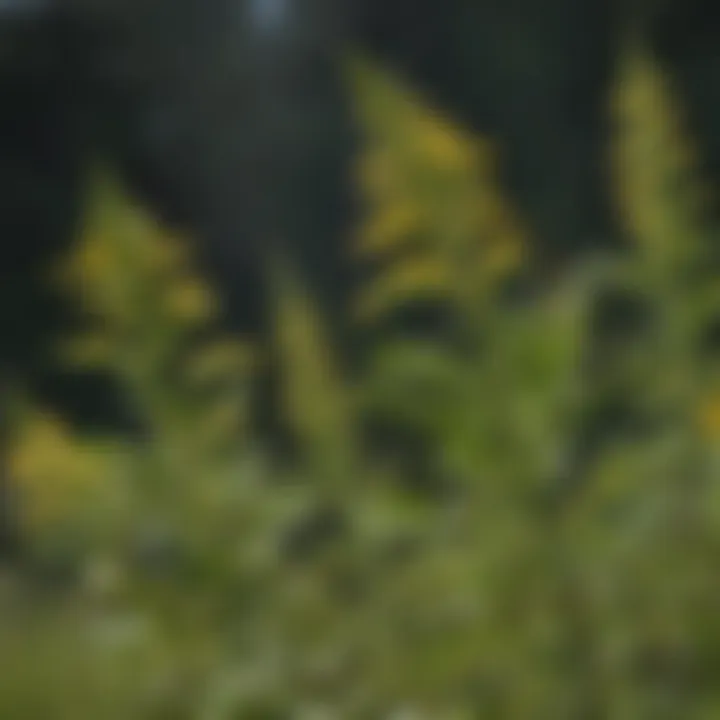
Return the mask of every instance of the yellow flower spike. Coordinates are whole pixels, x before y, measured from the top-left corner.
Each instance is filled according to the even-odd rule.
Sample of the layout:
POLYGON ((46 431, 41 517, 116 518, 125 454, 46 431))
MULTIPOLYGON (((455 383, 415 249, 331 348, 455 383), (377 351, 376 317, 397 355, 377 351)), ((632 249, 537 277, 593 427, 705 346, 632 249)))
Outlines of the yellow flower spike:
POLYGON ((720 441, 720 393, 715 392, 708 401, 702 403, 697 416, 697 424, 701 436, 708 440, 715 441, 720 441))
POLYGON ((95 457, 75 446, 62 423, 47 415, 38 415, 23 430, 11 456, 10 462, 12 475, 24 490, 28 500, 28 511, 30 522, 37 525, 63 516, 79 503, 79 496, 96 485, 99 479, 106 476, 95 457))
POLYGON ((397 169, 390 154, 380 149, 360 154, 357 164, 357 176, 359 185, 365 193, 374 198, 384 198, 391 194, 397 183, 397 169))
POLYGON ((356 246, 357 255, 361 257, 374 257, 396 249, 411 237, 413 233, 423 228, 424 224, 422 214, 418 206, 410 201, 402 201, 388 205, 370 218, 360 230, 358 242, 356 246))
POLYGON ((115 262, 110 244, 98 236, 83 242, 68 263, 69 277, 72 281, 79 279, 105 277, 112 269, 115 262))
POLYGON ((442 170, 463 173, 470 171, 475 167, 476 157, 472 143, 463 139, 459 132, 434 118, 423 118, 417 120, 418 130, 418 147, 422 155, 430 161, 433 165, 442 170))
POLYGON ((484 273, 492 277, 497 277, 517 268, 526 260, 526 248, 519 238, 515 237, 506 237, 501 240, 488 245, 483 258, 483 269, 484 273))
POLYGON ((174 284, 169 288, 165 297, 165 307, 172 317, 189 322, 204 322, 211 319, 217 312, 217 304, 215 296, 205 284, 196 279, 189 279, 174 284))

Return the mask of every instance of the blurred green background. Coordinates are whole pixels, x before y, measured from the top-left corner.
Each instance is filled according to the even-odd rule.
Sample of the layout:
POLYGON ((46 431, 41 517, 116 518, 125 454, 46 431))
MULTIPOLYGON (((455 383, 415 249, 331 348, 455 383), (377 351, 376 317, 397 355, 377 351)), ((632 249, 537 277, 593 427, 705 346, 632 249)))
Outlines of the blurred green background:
POLYGON ((243 340, 213 337, 188 354, 184 338, 213 317, 214 302, 181 238, 169 237, 103 177, 93 189, 83 244, 58 275, 94 313, 98 325, 60 349, 59 361, 110 366, 153 429, 149 443, 78 437, 31 402, 23 402, 14 466, 23 488, 36 565, 28 580, 0 577, 0 718, 21 719, 273 719, 463 720, 471 718, 632 718, 720 718, 720 573, 720 369, 712 342, 720 307, 720 278, 706 270, 705 254, 713 233, 700 222, 703 192, 678 108, 656 70, 641 53, 628 53, 614 98, 618 132, 613 153, 618 201, 639 248, 636 258, 616 271, 653 309, 650 329, 628 339, 604 369, 603 381, 653 420, 640 431, 619 432, 607 442, 581 485, 556 504, 542 502, 572 449, 576 421, 596 391, 579 371, 593 281, 579 273, 540 305, 518 313, 501 306, 494 293, 496 283, 523 258, 527 241, 512 208, 493 183, 495 149, 489 141, 470 139, 431 112, 405 88, 367 63, 353 63, 351 75, 366 142, 357 177, 372 209, 353 241, 358 257, 382 258, 384 271, 357 299, 357 322, 371 326, 398 307, 424 297, 445 301, 466 340, 462 352, 439 343, 387 339, 360 387, 344 386, 299 278, 279 272, 277 328, 284 350, 286 408, 307 449, 302 466, 281 473, 271 464, 245 424, 246 392, 262 353, 243 340), (422 431, 438 469, 452 480, 452 492, 430 497, 408 490, 396 465, 360 451, 355 418, 366 408, 422 431))

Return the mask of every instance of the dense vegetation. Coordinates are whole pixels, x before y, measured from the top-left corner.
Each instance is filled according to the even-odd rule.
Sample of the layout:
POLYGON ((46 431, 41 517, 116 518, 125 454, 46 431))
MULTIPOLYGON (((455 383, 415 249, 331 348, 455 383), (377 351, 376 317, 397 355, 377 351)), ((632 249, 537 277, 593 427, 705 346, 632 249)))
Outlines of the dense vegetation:
POLYGON ((8 577, 0 589, 0 716, 6 718, 293 718, 444 719, 487 718, 715 718, 720 712, 717 560, 720 552, 720 379, 715 345, 720 279, 706 259, 711 234, 698 220, 701 195, 680 117, 660 78, 642 57, 631 57, 618 87, 617 195, 638 246, 637 258, 610 271, 645 300, 650 320, 624 340, 589 383, 583 360, 595 273, 578 273, 543 303, 516 313, 496 301, 495 282, 524 257, 523 230, 492 184, 494 149, 444 125, 386 78, 363 66, 354 76, 368 144, 358 176, 373 209, 357 238, 358 254, 378 258, 385 270, 358 300, 358 322, 371 324, 404 303, 425 295, 448 303, 463 345, 387 340, 362 387, 347 387, 338 376, 302 285, 287 267, 278 269, 278 328, 285 349, 286 407, 306 446, 304 466, 279 475, 244 422, 246 391, 262 352, 236 339, 210 338, 188 352, 186 338, 213 317, 213 293, 195 276, 181 239, 167 237, 102 176, 90 201, 85 242, 59 277, 92 309, 97 322, 63 349, 61 361, 109 364, 153 430, 145 445, 109 438, 81 438, 19 396, 16 416, 24 429, 14 457, 33 534, 33 571, 21 584, 8 577), (368 407, 422 431, 450 491, 429 497, 408 490, 392 463, 361 453, 354 424, 359 408, 368 407), (599 455, 558 502, 546 502, 576 441, 577 417, 604 392, 620 394, 646 421, 608 434, 599 455))

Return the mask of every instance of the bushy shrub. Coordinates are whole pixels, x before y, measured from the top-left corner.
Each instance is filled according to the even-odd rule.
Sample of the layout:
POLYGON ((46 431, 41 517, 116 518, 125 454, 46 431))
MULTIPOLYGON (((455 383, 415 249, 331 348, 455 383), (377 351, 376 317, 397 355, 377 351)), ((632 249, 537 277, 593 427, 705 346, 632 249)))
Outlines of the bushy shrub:
POLYGON ((278 325, 285 347, 288 409, 311 451, 304 465, 278 477, 244 423, 245 391, 252 375, 253 352, 225 339, 188 343, 195 330, 213 319, 212 293, 191 274, 192 259, 100 180, 86 241, 68 272, 101 322, 72 347, 73 360, 104 364, 117 374, 152 429, 143 445, 75 439, 61 424, 29 412, 15 468, 27 492, 37 563, 29 579, 0 587, 0 716, 11 718, 384 718, 712 718, 720 711, 716 678, 720 644, 716 550, 720 545, 720 387, 713 341, 720 301, 720 279, 705 260, 710 234, 699 222, 691 174, 673 110, 653 69, 633 56, 617 93, 624 130, 617 145, 619 197, 638 242, 637 258, 609 271, 649 309, 641 331, 626 338, 598 372, 587 371, 588 309, 596 286, 592 272, 580 273, 535 307, 514 311, 496 301, 493 280, 523 258, 521 232, 493 189, 491 155, 416 107, 396 86, 366 69, 356 79, 369 144, 362 179, 376 210, 360 233, 358 251, 383 258, 387 271, 358 301, 358 321, 369 323, 425 294, 449 303, 460 344, 410 339, 384 343, 362 388, 347 388, 336 378, 309 300, 285 273, 278 325), (368 405, 423 432, 451 491, 430 499, 395 481, 397 469, 359 451, 354 413, 368 405), (606 392, 621 399, 628 414, 643 421, 626 427, 611 419, 593 461, 568 486, 563 472, 581 440, 579 417, 606 392))

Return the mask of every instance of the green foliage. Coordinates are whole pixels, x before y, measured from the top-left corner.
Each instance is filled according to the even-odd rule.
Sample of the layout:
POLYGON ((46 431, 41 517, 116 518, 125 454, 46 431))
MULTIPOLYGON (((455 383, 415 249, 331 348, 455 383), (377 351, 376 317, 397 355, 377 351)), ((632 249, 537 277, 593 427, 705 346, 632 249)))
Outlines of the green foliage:
POLYGON ((720 710, 716 679, 719 646, 717 552, 720 547, 720 402, 717 363, 704 341, 717 315, 720 280, 707 270, 708 232, 702 227, 673 115, 652 68, 631 57, 617 99, 627 129, 618 143, 618 193, 641 248, 636 259, 610 271, 617 283, 633 289, 652 309, 646 330, 626 340, 597 376, 585 372, 589 302, 596 286, 593 269, 580 273, 531 310, 511 312, 493 300, 493 280, 522 257, 519 234, 492 188, 490 155, 419 111, 398 89, 365 68, 356 78, 369 147, 362 174, 375 209, 359 238, 359 251, 386 257, 388 273, 358 301, 365 323, 423 292, 450 298, 462 345, 386 343, 360 391, 342 386, 301 287, 288 268, 279 268, 279 324, 288 370, 287 407, 310 448, 305 465, 279 478, 243 421, 252 354, 212 334, 213 296, 191 273, 192 259, 100 180, 85 243, 68 274, 96 320, 72 350, 73 360, 103 364, 116 373, 153 430, 142 446, 76 439, 46 417, 28 423, 16 462, 30 499, 39 569, 27 583, 0 586, 0 716, 11 718, 385 719, 548 718, 715 718, 720 710), (455 492, 430 502, 404 489, 378 459, 359 454, 354 412, 365 403, 423 430, 455 492), (598 392, 616 392, 654 421, 640 433, 616 433, 564 503, 548 503, 578 440, 578 419, 598 392))

